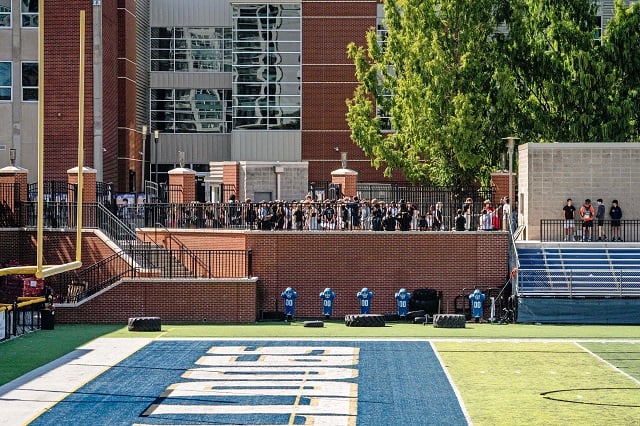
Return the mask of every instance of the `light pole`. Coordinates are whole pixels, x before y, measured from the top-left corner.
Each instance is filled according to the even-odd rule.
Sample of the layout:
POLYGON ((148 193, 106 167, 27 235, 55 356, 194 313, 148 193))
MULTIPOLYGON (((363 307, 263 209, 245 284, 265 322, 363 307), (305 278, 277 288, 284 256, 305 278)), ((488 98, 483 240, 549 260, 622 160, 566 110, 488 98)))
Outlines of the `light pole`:
POLYGON ((159 130, 155 130, 154 133, 154 161, 155 167, 154 165, 155 171, 155 180, 156 186, 159 182, 158 181, 158 163, 157 158, 158 152, 159 132, 159 130))
POLYGON ((142 127, 142 162, 142 174, 141 172, 142 178, 142 193, 146 192, 145 184, 146 178, 145 170, 146 168, 146 142, 148 129, 146 125, 145 125, 143 126, 142 127))
POLYGON ((16 150, 15 148, 11 148, 9 151, 10 159, 10 165, 13 167, 15 167, 16 157, 16 150))
POLYGON ((511 222, 512 218, 513 206, 515 205, 513 197, 513 157, 514 149, 516 141, 519 141, 519 138, 511 136, 502 139, 506 141, 507 145, 509 160, 509 217, 508 219, 509 229, 511 232, 511 222))

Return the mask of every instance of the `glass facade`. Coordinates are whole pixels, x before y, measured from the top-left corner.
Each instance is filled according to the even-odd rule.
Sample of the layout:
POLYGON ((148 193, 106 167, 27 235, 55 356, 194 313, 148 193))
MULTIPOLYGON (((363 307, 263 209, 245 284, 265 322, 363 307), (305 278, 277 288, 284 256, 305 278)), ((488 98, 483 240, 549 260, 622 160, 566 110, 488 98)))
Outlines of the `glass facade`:
POLYGON ((22 101, 38 101, 38 62, 22 62, 22 101))
POLYGON ((231 113, 232 109, 231 90, 213 89, 151 89, 151 127, 163 133, 228 133, 231 129, 231 113))
POLYGON ((11 27, 11 4, 12 0, 0 0, 0 27, 11 27))
POLYGON ((232 58, 231 47, 232 43, 231 28, 225 27, 153 27, 151 31, 151 71, 198 72, 231 72, 231 62, 232 58))
POLYGON ((284 129, 300 129, 301 113, 301 4, 233 4, 233 129, 273 130, 284 129))
POLYGON ((22 27, 38 27, 38 0, 22 0, 21 5, 22 27))
POLYGON ((12 62, 0 62, 0 101, 12 101, 12 62))

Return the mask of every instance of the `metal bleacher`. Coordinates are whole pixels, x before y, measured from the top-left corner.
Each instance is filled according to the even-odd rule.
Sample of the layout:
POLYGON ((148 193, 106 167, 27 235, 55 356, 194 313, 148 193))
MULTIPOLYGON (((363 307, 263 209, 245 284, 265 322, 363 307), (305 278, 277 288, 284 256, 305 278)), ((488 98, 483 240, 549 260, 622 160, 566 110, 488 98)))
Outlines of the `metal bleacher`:
POLYGON ((631 246, 625 243, 558 243, 518 242, 516 245, 519 264, 517 275, 516 293, 520 296, 591 297, 640 297, 640 246, 631 246))

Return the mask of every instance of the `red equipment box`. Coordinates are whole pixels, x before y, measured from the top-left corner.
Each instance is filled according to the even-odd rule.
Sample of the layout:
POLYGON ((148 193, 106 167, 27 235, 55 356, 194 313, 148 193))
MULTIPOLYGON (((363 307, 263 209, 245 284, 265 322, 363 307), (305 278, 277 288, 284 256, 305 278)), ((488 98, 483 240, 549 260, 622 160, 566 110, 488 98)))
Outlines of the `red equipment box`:
POLYGON ((44 285, 44 280, 33 277, 22 277, 23 286, 22 297, 35 297, 43 295, 44 285))

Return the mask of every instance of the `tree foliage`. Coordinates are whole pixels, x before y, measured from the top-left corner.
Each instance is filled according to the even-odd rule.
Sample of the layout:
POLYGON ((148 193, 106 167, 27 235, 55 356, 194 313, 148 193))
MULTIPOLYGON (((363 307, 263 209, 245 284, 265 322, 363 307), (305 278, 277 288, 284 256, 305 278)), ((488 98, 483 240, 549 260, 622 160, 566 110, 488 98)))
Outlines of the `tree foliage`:
POLYGON ((384 0, 386 36, 382 43, 373 28, 368 32, 366 46, 349 45, 347 53, 354 62, 359 83, 348 105, 347 120, 352 132, 352 140, 370 156, 375 167, 385 167, 385 176, 400 169, 410 181, 449 185, 463 185, 484 180, 496 167, 505 148, 501 137, 516 135, 527 141, 591 141, 628 140, 633 125, 637 136, 637 115, 632 119, 634 107, 631 98, 637 100, 637 63, 626 69, 614 63, 634 55, 632 34, 639 33, 637 13, 626 13, 625 19, 618 17, 609 36, 603 39, 603 47, 594 37, 597 10, 590 0, 561 1, 554 0, 384 0), (392 132, 385 129, 385 114, 390 117, 392 132))
POLYGON ((621 125, 625 127, 626 138, 622 137, 618 140, 639 141, 640 135, 640 3, 636 2, 627 7, 622 0, 616 0, 615 5, 616 14, 609 23, 605 34, 603 47, 605 60, 610 67, 613 83, 608 105, 611 114, 620 117, 621 125))

